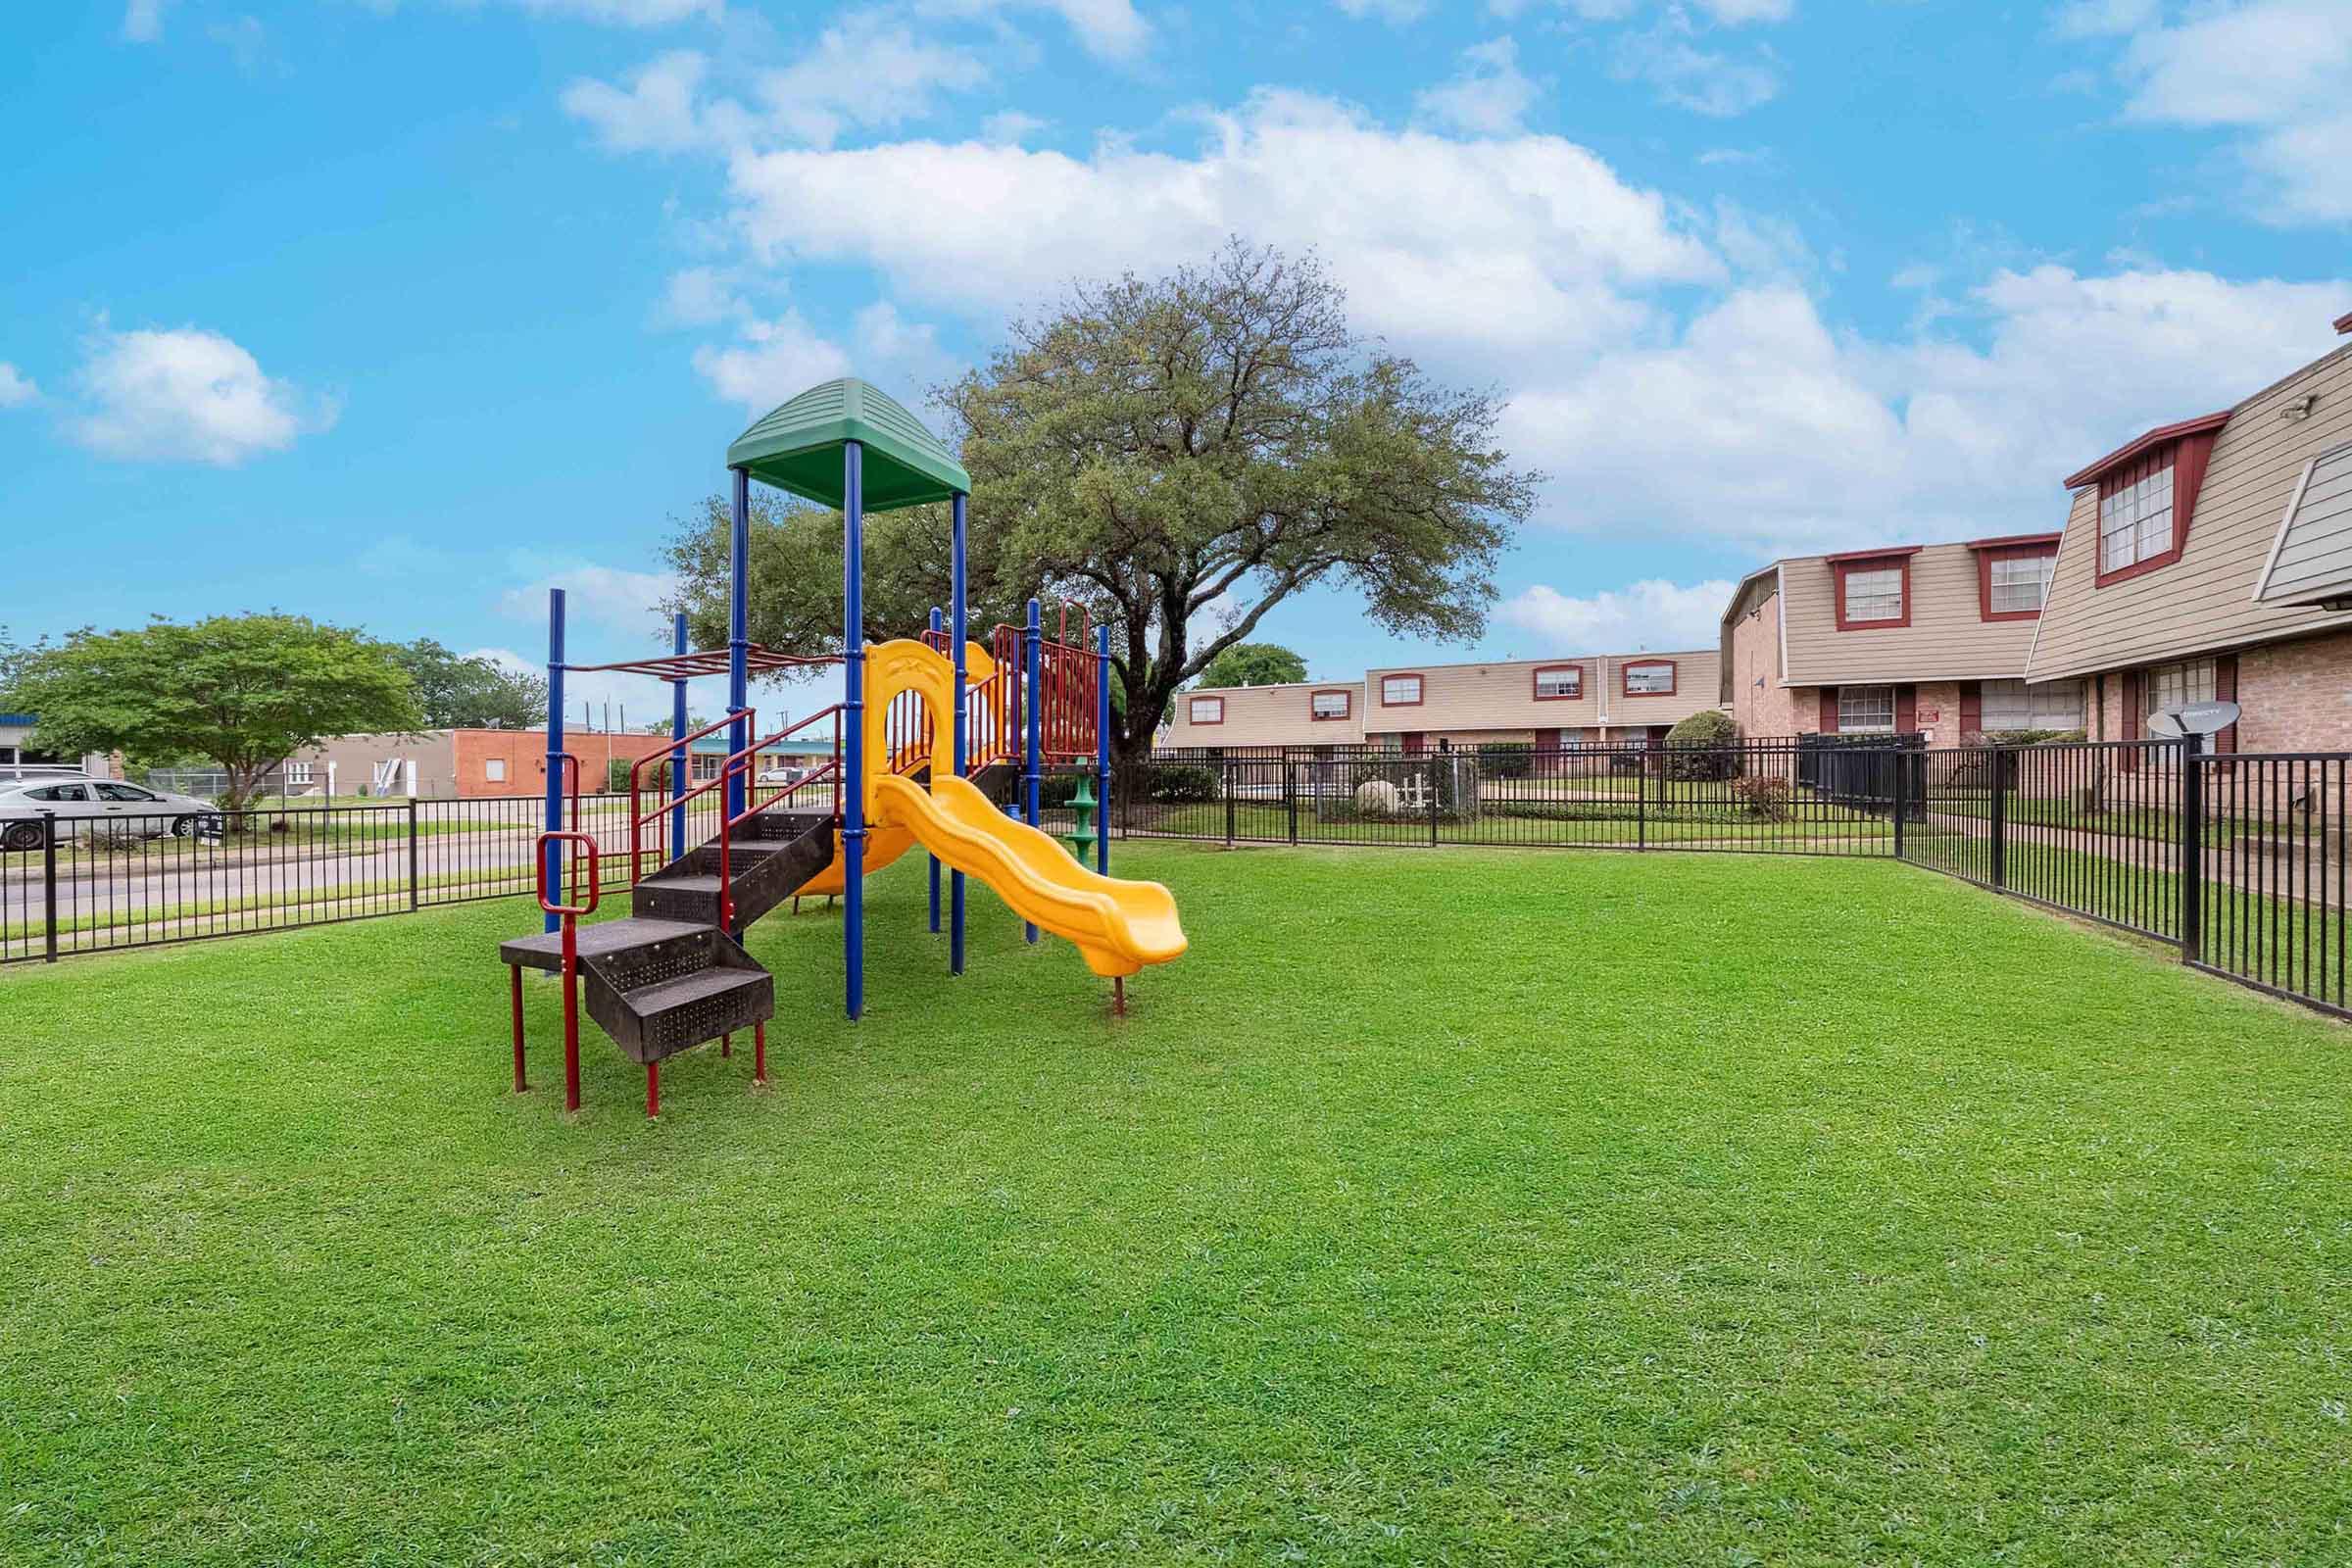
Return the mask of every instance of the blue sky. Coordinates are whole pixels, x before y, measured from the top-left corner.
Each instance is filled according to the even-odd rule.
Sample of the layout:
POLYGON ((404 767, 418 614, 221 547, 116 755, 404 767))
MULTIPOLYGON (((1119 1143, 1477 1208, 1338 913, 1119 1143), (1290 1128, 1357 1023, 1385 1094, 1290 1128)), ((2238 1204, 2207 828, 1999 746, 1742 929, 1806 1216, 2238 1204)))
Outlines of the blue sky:
POLYGON ((1731 579, 1782 552, 2057 527, 2063 473, 2148 424, 2224 406, 2335 345, 2328 319, 2352 308, 2352 0, 1993 5, 1811 0, 1362 0, 1290 5, 1095 0, 922 0, 831 8, 728 0, 139 0, 12 8, 1 25, 0 524, 15 542, 0 617, 17 635, 269 607, 536 659, 548 584, 574 589, 576 649, 616 658, 646 647, 667 519, 718 485, 724 444, 755 413, 812 380, 851 370, 916 396, 1000 341, 1007 315, 1049 303, 1070 279, 1200 260, 1228 233, 1320 254, 1348 289, 1353 318, 1447 380, 1503 389, 1513 453, 1551 476, 1477 649, 1400 648, 1365 626, 1344 596, 1313 595, 1264 623, 1328 676, 1402 660, 1706 642, 1731 579))

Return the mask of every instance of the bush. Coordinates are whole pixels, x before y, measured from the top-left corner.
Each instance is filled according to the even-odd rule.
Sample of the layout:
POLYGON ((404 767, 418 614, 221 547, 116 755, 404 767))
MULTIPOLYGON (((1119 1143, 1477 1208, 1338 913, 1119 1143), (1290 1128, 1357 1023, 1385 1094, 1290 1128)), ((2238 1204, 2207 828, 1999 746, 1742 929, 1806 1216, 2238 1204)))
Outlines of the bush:
POLYGON ((1480 745, 1476 753, 1479 770, 1487 777, 1515 779, 1527 777, 1532 770, 1534 749, 1531 744, 1522 742, 1498 742, 1480 745))
POLYGON ((610 793, 626 793, 629 788, 629 777, 632 764, 629 760, 616 757, 609 760, 605 790, 610 793))
POLYGON ((1196 804, 1211 802, 1219 798, 1218 770, 1201 764, 1151 764, 1147 770, 1145 796, 1149 801, 1171 804, 1196 804))
POLYGON ((1791 787, 1786 778, 1770 775, 1756 775, 1734 780, 1731 786, 1732 795, 1749 812, 1767 821, 1780 822, 1788 820, 1791 813, 1791 787))
POLYGON ((1669 778, 1689 780, 1719 780, 1732 777, 1739 770, 1737 751, 1741 736, 1735 721, 1720 710, 1703 710, 1677 723, 1666 737, 1664 769, 1669 778))

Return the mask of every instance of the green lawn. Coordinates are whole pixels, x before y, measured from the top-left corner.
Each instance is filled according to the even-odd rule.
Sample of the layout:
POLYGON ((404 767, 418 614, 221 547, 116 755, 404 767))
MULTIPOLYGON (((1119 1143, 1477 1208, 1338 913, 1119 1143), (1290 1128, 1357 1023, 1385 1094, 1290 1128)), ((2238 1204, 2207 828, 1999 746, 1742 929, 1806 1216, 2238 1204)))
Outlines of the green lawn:
MULTIPOLYGON (((771 916, 752 946, 779 974, 773 1092, 708 1049, 669 1063, 662 1123, 639 1115, 640 1076, 589 1026, 585 1113, 505 1092, 505 983, 491 945, 536 923, 521 902, 0 972, 12 1047, 0 1058, 10 1162, 0 1200, 0 1562, 725 1565, 761 1562, 2322 1563, 2352 1558, 2352 1250, 2341 1029, 1947 879, 1885 861, 1119 846, 1117 863, 1176 889, 1195 950, 1137 983, 1123 1023, 1066 947, 1028 948, 991 894, 975 890, 971 972, 949 980, 912 857, 875 883, 868 1020, 840 1022, 837 918, 771 916)), ((538 1082, 555 1082, 556 987, 528 987, 538 1082)))

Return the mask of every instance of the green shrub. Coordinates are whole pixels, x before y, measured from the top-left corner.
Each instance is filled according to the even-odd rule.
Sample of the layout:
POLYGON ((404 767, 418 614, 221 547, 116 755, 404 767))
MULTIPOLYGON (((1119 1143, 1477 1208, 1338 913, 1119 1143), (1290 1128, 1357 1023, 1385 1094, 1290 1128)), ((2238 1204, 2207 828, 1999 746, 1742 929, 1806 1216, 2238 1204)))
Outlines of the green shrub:
POLYGON ((1740 738, 1739 728, 1730 715, 1718 710, 1703 710, 1677 723, 1666 737, 1664 770, 1669 778, 1688 780, 1718 780, 1730 778, 1739 771, 1737 751, 1740 738))
POLYGON ((1788 820, 1791 813, 1791 789, 1788 779, 1775 775, 1756 775, 1736 780, 1731 785, 1732 793, 1749 812, 1767 821, 1780 822, 1788 820))
POLYGON ((1196 804, 1215 801, 1219 796, 1218 771, 1213 767, 1196 764, 1152 764, 1148 769, 1145 795, 1151 801, 1171 804, 1196 804))
POLYGON ((1476 756, 1479 771, 1486 777, 1504 779, 1525 778, 1532 771, 1534 747, 1526 742, 1495 742, 1483 744, 1477 748, 1476 756))

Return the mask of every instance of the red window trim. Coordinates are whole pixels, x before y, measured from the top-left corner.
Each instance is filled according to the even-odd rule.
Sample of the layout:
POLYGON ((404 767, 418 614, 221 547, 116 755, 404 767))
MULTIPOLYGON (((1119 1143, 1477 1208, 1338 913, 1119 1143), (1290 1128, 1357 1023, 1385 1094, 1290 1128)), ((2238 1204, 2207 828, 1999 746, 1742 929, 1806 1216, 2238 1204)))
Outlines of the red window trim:
POLYGON ((2132 447, 2127 460, 2111 464, 2097 473, 2097 499, 2092 510, 2094 589, 2119 583, 2177 563, 2182 556, 2218 424, 2150 446, 2146 437, 2132 447), (2165 464, 2173 467, 2173 534, 2170 548, 2111 571, 2104 568, 2103 541, 2098 527, 2099 505, 2121 481, 2135 482, 2165 464))
POLYGON ((1309 721, 1347 721, 1352 717, 1352 690, 1348 688, 1328 688, 1311 691, 1309 698, 1309 721), (1315 712, 1314 700, 1325 695, 1341 695, 1347 704, 1343 710, 1336 715, 1315 712))
POLYGON ((1655 659, 1646 657, 1620 662, 1620 697, 1627 700, 1675 696, 1679 689, 1679 662, 1672 659, 1655 659), (1630 671, 1637 665, 1663 665, 1670 671, 1670 686, 1663 692, 1635 692, 1630 689, 1630 671))
POLYGON ((1426 676, 1424 672, 1405 670, 1385 672, 1379 676, 1379 706, 1386 708, 1400 707, 1416 707, 1424 705, 1426 692, 1426 676), (1387 695, 1387 683, 1392 680, 1409 677, 1417 682, 1415 699, 1407 702, 1390 700, 1387 695))
POLYGON ((1221 696, 1187 697, 1186 716, 1188 724, 1197 727, 1211 727, 1225 722, 1225 699, 1221 696), (1215 719, 1204 720, 1194 717, 1193 704, 1199 702, 1215 702, 1218 715, 1215 719))
POLYGON ((2058 535, 2027 536, 2031 542, 1980 541, 1969 546, 1977 557, 1981 621, 1991 622, 2038 619, 2041 610, 1995 612, 1992 608, 1992 564, 1997 561, 2055 557, 2058 535))
POLYGON ((1913 546, 1878 551, 1852 552, 1826 558, 1834 573, 1834 603, 1837 629, 1841 631, 1908 628, 1913 611, 1911 558, 1924 547, 1913 546), (1901 613, 1898 617, 1864 620, 1849 620, 1846 612, 1846 578, 1851 571, 1887 569, 1890 565, 1900 571, 1901 613))
POLYGON ((1572 662, 1539 666, 1531 672, 1531 692, 1533 701, 1583 701, 1588 670, 1583 662, 1572 662), (1545 694, 1541 691, 1541 678, 1544 674, 1572 669, 1577 675, 1575 692, 1566 694, 1545 694))

